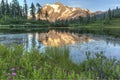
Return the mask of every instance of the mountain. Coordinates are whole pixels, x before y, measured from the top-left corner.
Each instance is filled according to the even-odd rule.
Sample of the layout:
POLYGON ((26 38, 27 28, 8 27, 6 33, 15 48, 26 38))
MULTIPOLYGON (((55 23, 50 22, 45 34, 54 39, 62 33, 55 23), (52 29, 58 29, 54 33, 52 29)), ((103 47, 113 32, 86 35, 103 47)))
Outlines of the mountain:
POLYGON ((44 6, 43 7, 41 11, 42 14, 41 15, 39 11, 36 15, 36 19, 46 20, 50 20, 48 21, 53 22, 57 20, 67 20, 76 18, 80 16, 84 17, 88 16, 86 15, 88 14, 92 15, 93 13, 89 10, 88 9, 74 8, 67 6, 66 6, 59 2, 54 3, 56 4, 47 4, 44 6))

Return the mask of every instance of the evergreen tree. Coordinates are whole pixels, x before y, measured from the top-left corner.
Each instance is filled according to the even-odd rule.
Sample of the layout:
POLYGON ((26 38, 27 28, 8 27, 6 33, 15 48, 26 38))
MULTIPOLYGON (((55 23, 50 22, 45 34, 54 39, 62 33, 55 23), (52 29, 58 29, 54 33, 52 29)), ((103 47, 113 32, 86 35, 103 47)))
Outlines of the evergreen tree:
POLYGON ((103 16, 103 20, 107 19, 106 18, 106 13, 104 13, 103 16))
POLYGON ((40 12, 40 11, 42 7, 38 2, 36 5, 37 9, 37 13, 40 12))
POLYGON ((17 9, 18 7, 17 12, 17 16, 22 17, 21 12, 21 7, 18 3, 17 9))
POLYGON ((26 0, 24 0, 24 7, 23 11, 24 9, 23 13, 26 19, 28 15, 28 6, 26 0))
POLYGON ((32 2, 30 9, 30 13, 32 17, 32 19, 35 19, 35 13, 36 9, 33 3, 32 2))
POLYGON ((79 16, 78 20, 79 18, 79 23, 82 24, 83 24, 83 17, 79 16))
POLYGON ((23 17, 23 10, 22 6, 19 6, 20 9, 19 14, 20 17, 23 17))
POLYGON ((7 15, 10 14, 10 8, 9 7, 8 0, 6 0, 6 13, 7 15))
POLYGON ((91 18, 91 22, 93 22, 97 20, 95 13, 91 18))
POLYGON ((12 3, 12 13, 14 14, 14 18, 17 16, 19 16, 19 5, 20 7, 18 0, 13 0, 12 3))
POLYGON ((89 23, 90 21, 90 15, 88 10, 86 13, 87 14, 86 18, 86 22, 89 23))
POLYGON ((112 17, 115 17, 115 10, 116 9, 112 10, 112 17))
POLYGON ((37 11, 39 19, 40 19, 40 16, 42 13, 41 9, 42 11, 42 6, 38 3, 36 4, 37 10, 37 11))
POLYGON ((4 15, 5 13, 5 4, 4 0, 2 0, 1 3, 1 15, 4 15))
POLYGON ((120 10, 117 6, 115 12, 115 17, 120 17, 120 10))
POLYGON ((112 19, 112 13, 110 8, 108 11, 108 18, 111 19, 112 19))
POLYGON ((13 12, 13 8, 12 3, 9 4, 10 14, 9 12, 10 16, 14 15, 12 14, 13 12))
POLYGON ((48 21, 48 16, 49 18, 48 12, 47 10, 45 13, 46 20, 48 21))

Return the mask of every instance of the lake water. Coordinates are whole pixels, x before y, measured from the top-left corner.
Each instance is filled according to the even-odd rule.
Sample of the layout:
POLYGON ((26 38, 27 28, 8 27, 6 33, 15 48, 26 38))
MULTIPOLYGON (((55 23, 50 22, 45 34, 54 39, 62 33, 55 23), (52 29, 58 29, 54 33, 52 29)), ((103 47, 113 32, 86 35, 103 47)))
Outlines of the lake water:
MULTIPOLYGON (((114 57, 119 60, 120 60, 120 38, 115 38, 107 36, 100 35, 96 35, 86 34, 88 36, 92 37, 93 39, 92 41, 88 42, 74 44, 68 45, 68 46, 70 50, 70 57, 74 60, 72 61, 79 62, 80 62, 86 59, 86 55, 85 57, 86 51, 90 51, 93 54, 99 52, 97 53, 102 52, 104 52, 106 56, 110 58, 114 57)), ((4 44, 8 46, 15 44, 19 45, 23 44, 27 50, 29 50, 33 47, 34 47, 40 50, 41 51, 43 51, 45 47, 41 42, 39 42, 40 33, 36 33, 38 32, 34 33, 27 33, 11 34, 6 34, 0 33, 0 44, 4 44)))

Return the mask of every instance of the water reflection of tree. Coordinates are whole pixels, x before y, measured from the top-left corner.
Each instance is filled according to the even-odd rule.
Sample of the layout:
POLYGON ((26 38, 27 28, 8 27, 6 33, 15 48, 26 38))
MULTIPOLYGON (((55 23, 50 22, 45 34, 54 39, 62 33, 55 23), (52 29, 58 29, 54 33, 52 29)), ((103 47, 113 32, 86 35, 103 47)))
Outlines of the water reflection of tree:
POLYGON ((35 33, 33 33, 32 43, 32 47, 35 48, 36 44, 36 42, 35 39, 36 41, 35 37, 35 33))
POLYGON ((40 48, 40 43, 38 41, 40 37, 40 34, 38 33, 33 33, 33 37, 31 43, 32 41, 32 47, 34 48, 38 48, 36 49, 40 48))
POLYGON ((39 42, 40 38, 40 33, 37 32, 35 35, 36 35, 36 45, 37 43, 36 47, 38 50, 41 46, 39 45, 42 43, 39 42))
POLYGON ((111 39, 106 39, 107 42, 108 40, 108 42, 113 44, 114 46, 119 45, 120 47, 120 39, 117 39, 113 38, 111 39))
POLYGON ((28 35, 25 36, 26 40, 25 47, 27 50, 29 46, 29 42, 28 44, 29 40, 28 37, 29 39, 28 35))
POLYGON ((98 37, 103 40, 108 44, 106 45, 113 44, 114 46, 119 45, 120 47, 120 38, 108 37, 104 37, 100 36, 102 37, 98 37))

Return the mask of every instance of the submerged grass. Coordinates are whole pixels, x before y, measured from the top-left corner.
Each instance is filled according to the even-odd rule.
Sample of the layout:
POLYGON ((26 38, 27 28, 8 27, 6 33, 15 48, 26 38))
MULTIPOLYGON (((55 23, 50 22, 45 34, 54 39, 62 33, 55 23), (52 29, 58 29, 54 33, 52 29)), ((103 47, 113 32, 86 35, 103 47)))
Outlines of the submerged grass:
POLYGON ((33 49, 32 50, 28 52, 24 50, 23 46, 20 46, 8 47, 4 45, 0 45, 0 79, 7 80, 13 79, 17 80, 26 79, 26 80, 31 79, 75 79, 84 80, 89 79, 94 80, 99 79, 107 79, 111 80, 116 79, 120 79, 120 63, 115 59, 109 59, 106 57, 105 57, 103 53, 96 53, 92 59, 90 56, 91 53, 87 52, 86 54, 87 58, 88 59, 83 62, 78 64, 73 62, 69 55, 69 49, 67 48, 55 48, 57 47, 46 48, 45 52, 41 53, 40 54, 39 50, 33 49))

